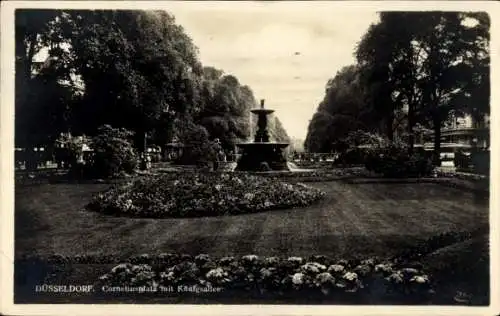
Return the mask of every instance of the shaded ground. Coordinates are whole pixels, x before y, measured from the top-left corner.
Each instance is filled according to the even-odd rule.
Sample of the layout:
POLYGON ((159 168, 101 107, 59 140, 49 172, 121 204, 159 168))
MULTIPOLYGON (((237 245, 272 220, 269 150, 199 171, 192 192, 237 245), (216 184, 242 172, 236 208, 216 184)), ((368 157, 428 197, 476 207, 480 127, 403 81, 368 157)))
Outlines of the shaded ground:
MULTIPOLYGON (((238 216, 182 219, 137 219, 108 216, 83 210, 92 195, 106 188, 108 184, 44 184, 29 186, 17 186, 15 194, 15 240, 16 256, 35 253, 41 256, 56 254, 74 256, 83 254, 99 256, 112 254, 119 258, 145 253, 179 252, 192 254, 205 253, 215 256, 252 254, 281 256, 322 254, 337 258, 346 258, 376 256, 391 256, 416 243, 438 234, 450 231, 471 231, 488 223, 488 202, 483 196, 433 183, 387 183, 330 181, 310 184, 327 192, 327 197, 316 205, 307 208, 276 211, 238 216)), ((109 265, 86 265, 82 268, 74 267, 66 273, 55 272, 63 284, 73 280, 80 284, 86 279, 98 277, 109 269, 109 265)), ((196 298, 192 303, 203 302, 204 298, 196 298)), ((177 299, 172 297, 167 302, 175 303, 177 299)))

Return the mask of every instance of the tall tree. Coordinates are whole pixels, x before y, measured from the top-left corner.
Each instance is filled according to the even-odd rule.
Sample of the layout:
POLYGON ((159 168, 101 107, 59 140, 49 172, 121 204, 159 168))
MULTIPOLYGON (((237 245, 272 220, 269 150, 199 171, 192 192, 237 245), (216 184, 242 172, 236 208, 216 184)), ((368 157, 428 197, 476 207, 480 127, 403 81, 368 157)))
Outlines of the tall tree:
POLYGON ((427 55, 423 69, 422 90, 425 112, 434 131, 434 139, 435 161, 439 161, 441 142, 441 129, 451 113, 470 112, 476 120, 483 119, 485 113, 489 112, 489 18, 481 14, 466 14, 454 12, 445 12, 437 14, 423 16, 422 20, 426 27, 421 29, 419 36, 419 40, 427 55))
POLYGON ((105 124, 132 129, 137 134, 136 145, 142 149, 145 134, 155 128, 161 118, 165 119, 165 113, 186 111, 188 107, 195 106, 197 86, 201 67, 197 59, 197 51, 191 40, 175 22, 174 18, 166 12, 146 11, 106 11, 69 11, 67 18, 61 22, 61 29, 66 31, 64 35, 70 44, 73 60, 85 84, 84 102, 78 112, 80 130, 91 133, 100 125, 105 124))
POLYGON ((386 121, 386 132, 389 139, 393 140, 396 115, 395 113, 406 106, 407 131, 410 153, 412 152, 414 143, 414 128, 422 98, 422 94, 419 88, 423 54, 422 49, 416 40, 420 17, 413 13, 399 12, 382 12, 380 16, 380 22, 371 26, 368 31, 363 37, 357 48, 356 55, 360 67, 364 85, 369 89, 370 93, 366 94, 368 103, 372 106, 378 117, 386 121))
POLYGON ((15 76, 15 141, 18 146, 30 146, 39 143, 45 143, 62 129, 67 122, 68 118, 66 108, 73 98, 73 90, 62 82, 71 80, 69 71, 62 62, 63 52, 60 39, 53 35, 55 33, 54 24, 61 14, 59 10, 36 10, 20 9, 15 12, 15 65, 16 69, 15 76), (48 58, 44 61, 39 57, 48 47, 56 58, 48 58))
POLYGON ((340 70, 335 77, 328 82, 325 96, 309 124, 305 145, 308 151, 315 152, 328 152, 332 150, 336 141, 340 138, 346 137, 350 131, 361 130, 376 130, 378 123, 374 119, 371 108, 366 106, 365 97, 365 90, 361 83, 357 66, 347 66, 340 70))
POLYGON ((204 67, 204 74, 203 89, 201 93, 203 97, 203 108, 196 119, 209 133, 212 138, 219 138, 223 146, 227 149, 232 149, 237 142, 246 139, 250 134, 249 117, 250 109, 255 106, 255 99, 251 90, 248 86, 242 86, 236 77, 231 75, 224 75, 222 71, 211 67, 204 67))
POLYGON ((439 159, 441 135, 441 128, 451 112, 458 113, 465 111, 483 113, 488 109, 489 103, 484 96, 489 96, 486 85, 489 64, 488 49, 488 39, 489 21, 487 16, 481 13, 435 12, 383 12, 379 23, 372 25, 360 43, 356 53, 365 86, 373 92, 368 94, 370 102, 378 114, 385 114, 388 128, 388 136, 392 138, 394 113, 404 107, 407 109, 406 122, 410 154, 413 147, 416 123, 425 123, 434 129, 434 140, 435 158, 439 159), (472 105, 476 102, 482 105, 472 105))

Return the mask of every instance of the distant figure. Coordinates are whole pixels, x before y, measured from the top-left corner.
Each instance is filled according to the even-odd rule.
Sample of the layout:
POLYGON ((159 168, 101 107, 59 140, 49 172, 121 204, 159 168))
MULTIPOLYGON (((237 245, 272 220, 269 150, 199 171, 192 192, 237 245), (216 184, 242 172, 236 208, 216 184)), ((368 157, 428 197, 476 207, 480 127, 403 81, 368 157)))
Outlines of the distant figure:
POLYGON ((149 154, 146 154, 146 168, 147 170, 151 169, 152 163, 152 159, 151 154, 147 153, 149 154))
POLYGON ((221 159, 221 153, 223 153, 223 151, 222 147, 218 138, 216 138, 213 143, 212 151, 213 151, 212 157, 213 167, 214 171, 218 170, 219 166, 219 162, 221 159))
POLYGON ((228 161, 232 161, 231 162, 235 161, 235 153, 231 150, 230 150, 227 156, 228 157, 228 161))
POLYGON ((140 169, 143 170, 147 170, 148 165, 147 163, 147 159, 145 154, 144 152, 140 154, 140 169))

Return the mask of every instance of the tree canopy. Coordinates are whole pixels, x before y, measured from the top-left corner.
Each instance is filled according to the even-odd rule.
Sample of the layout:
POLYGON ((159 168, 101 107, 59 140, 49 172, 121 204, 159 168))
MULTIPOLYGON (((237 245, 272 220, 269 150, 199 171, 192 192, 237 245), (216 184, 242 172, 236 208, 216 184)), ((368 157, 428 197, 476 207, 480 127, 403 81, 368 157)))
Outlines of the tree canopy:
POLYGON ((236 77, 213 67, 203 66, 199 60, 197 48, 172 15, 163 11, 95 10, 17 10, 16 18, 16 143, 23 145, 50 141, 63 132, 92 135, 96 133, 99 126, 107 124, 117 128, 126 128, 135 132, 137 148, 143 149, 145 137, 158 145, 166 144, 175 136, 186 139, 181 126, 199 125, 193 130, 204 129, 210 138, 219 138, 224 146, 229 147, 250 136, 249 110, 257 105, 252 90, 247 86, 241 84, 236 77), (36 62, 35 57, 43 53, 48 56, 44 62, 36 62), (179 124, 178 120, 188 120, 192 123, 179 124))
POLYGON ((339 139, 347 136, 349 132, 357 130, 372 130, 377 128, 377 122, 373 120, 372 111, 365 101, 365 96, 364 87, 361 85, 358 67, 354 65, 343 67, 336 75, 336 76, 328 81, 326 89, 325 97, 319 105, 309 125, 305 145, 308 151, 315 152, 328 152, 335 149, 335 143, 339 139))
POLYGON ((484 115, 489 113, 489 27, 490 23, 488 15, 484 13, 445 12, 382 12, 378 23, 371 25, 360 41, 355 52, 357 64, 343 69, 333 78, 329 80, 325 97, 310 123, 306 145, 310 151, 331 151, 334 139, 345 136, 348 131, 353 129, 383 131, 390 140, 394 139, 395 133, 409 143, 408 147, 411 154, 416 134, 422 129, 433 128, 435 137, 434 142, 435 156, 439 158, 441 137, 441 128, 451 115, 459 116, 467 113, 477 120, 482 120, 484 115))

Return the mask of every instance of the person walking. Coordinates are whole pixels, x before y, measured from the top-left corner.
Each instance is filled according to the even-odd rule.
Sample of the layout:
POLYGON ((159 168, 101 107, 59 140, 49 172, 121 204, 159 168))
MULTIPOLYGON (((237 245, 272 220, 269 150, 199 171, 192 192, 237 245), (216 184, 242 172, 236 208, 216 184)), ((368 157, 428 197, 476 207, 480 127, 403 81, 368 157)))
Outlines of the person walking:
POLYGON ((212 149, 212 158, 213 170, 216 171, 220 168, 219 167, 220 154, 222 151, 222 147, 218 138, 217 137, 214 141, 212 149))

